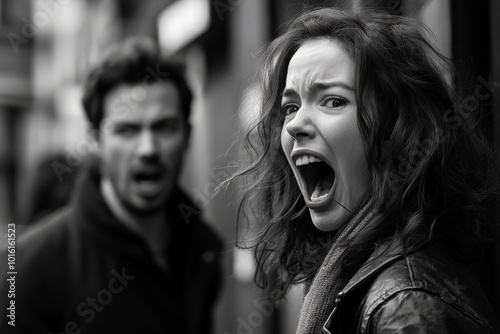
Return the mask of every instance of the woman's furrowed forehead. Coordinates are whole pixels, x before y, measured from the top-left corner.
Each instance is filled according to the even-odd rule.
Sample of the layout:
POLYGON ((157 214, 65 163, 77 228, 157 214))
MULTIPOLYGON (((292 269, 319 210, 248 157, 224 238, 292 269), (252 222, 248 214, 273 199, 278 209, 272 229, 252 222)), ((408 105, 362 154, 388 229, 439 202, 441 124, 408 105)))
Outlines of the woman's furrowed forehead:
POLYGON ((305 42, 296 52, 292 57, 289 63, 287 72, 286 83, 284 94, 292 90, 306 89, 308 91, 330 85, 334 84, 347 89, 353 89, 354 85, 354 67, 353 62, 339 42, 324 38, 326 39, 316 39, 305 42))

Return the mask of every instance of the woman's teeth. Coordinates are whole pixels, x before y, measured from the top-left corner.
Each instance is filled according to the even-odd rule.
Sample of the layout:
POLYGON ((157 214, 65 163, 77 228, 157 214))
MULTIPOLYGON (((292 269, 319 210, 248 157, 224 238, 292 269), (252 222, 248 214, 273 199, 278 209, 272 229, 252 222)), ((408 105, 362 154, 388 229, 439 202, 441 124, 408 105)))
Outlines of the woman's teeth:
POLYGON ((297 158, 295 162, 297 167, 298 166, 305 165, 311 163, 317 162, 321 162, 321 160, 320 159, 313 156, 307 155, 302 155, 297 158))
POLYGON ((335 175, 332 169, 320 159, 311 155, 304 154, 295 158, 295 163, 299 170, 301 175, 304 191, 308 193, 309 198, 311 202, 320 202, 328 196, 332 188, 335 179, 335 175))
POLYGON ((328 193, 324 194, 325 195, 320 195, 318 196, 315 189, 315 191, 311 196, 310 200, 313 202, 318 202, 322 200, 328 196, 328 193))

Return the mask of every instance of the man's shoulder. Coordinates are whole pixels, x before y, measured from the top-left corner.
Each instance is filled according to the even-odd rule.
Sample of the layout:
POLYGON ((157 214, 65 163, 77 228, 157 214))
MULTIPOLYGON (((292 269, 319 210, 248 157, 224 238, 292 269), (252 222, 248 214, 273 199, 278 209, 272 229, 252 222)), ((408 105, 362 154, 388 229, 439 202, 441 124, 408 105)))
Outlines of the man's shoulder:
POLYGON ((68 205, 52 213, 33 223, 27 228, 25 232, 22 236, 23 239, 43 239, 49 237, 54 237, 58 235, 66 229, 68 224, 72 217, 73 209, 71 205, 68 205))
POLYGON ((23 261, 37 261, 45 255, 50 256, 51 254, 60 256, 70 241, 69 234, 72 208, 68 206, 57 211, 28 227, 19 237, 16 248, 19 256, 23 261))
POLYGON ((182 223, 192 232, 197 236, 195 237, 202 239, 207 244, 219 249, 222 247, 222 239, 216 231, 214 227, 203 218, 202 209, 197 206, 194 202, 185 192, 179 188, 175 190, 176 198, 176 203, 177 213, 179 216, 182 223))
POLYGON ((222 247, 222 239, 216 231, 214 227, 213 227, 208 223, 205 220, 201 219, 198 225, 199 230, 199 234, 202 238, 206 239, 208 243, 220 248, 222 247))
MULTIPOLYGON (((70 212, 69 208, 65 208, 35 223, 18 236, 15 245, 15 256, 13 260, 13 265, 17 274, 15 280, 16 290, 15 294, 16 302, 19 306, 18 311, 18 318, 32 316, 40 316, 43 312, 47 311, 65 297, 64 293, 60 293, 67 282, 68 268, 69 261, 67 256, 70 244, 68 219, 70 212)), ((0 267, 4 268, 8 257, 3 253, 8 250, 2 247, 0 251, 0 267)), ((0 285, 0 291, 3 295, 9 287, 4 280, 0 285)), ((4 325, 0 320, 0 327, 4 325)), ((1 309, 0 315, 4 315, 1 309)))

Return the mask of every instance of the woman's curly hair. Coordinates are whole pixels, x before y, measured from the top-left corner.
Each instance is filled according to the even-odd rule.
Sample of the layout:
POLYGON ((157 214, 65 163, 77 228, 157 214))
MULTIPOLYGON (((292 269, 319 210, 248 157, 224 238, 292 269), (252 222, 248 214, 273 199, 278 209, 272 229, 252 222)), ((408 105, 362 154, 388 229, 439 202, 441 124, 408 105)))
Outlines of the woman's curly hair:
POLYGON ((257 262, 256 283, 266 287, 272 279, 277 298, 282 298, 292 284, 311 281, 336 237, 334 232, 321 232, 315 228, 281 146, 280 135, 284 120, 280 108, 281 94, 285 86, 288 62, 304 41, 321 38, 332 39, 340 43, 355 64, 355 87, 358 106, 358 126, 366 146, 367 162, 371 177, 371 188, 363 202, 373 199, 380 208, 380 216, 349 241, 343 262, 344 273, 354 273, 370 255, 376 245, 397 240, 404 245, 404 253, 410 253, 428 242, 441 241, 452 256, 462 261, 474 261, 480 253, 489 216, 488 205, 496 191, 497 177, 494 150, 478 127, 481 109, 479 105, 487 89, 479 87, 469 93, 457 88, 459 79, 450 61, 435 48, 426 36, 429 32, 414 20, 382 13, 356 13, 327 8, 305 12, 293 21, 285 33, 270 44, 262 60, 260 78, 262 97, 258 119, 246 136, 245 146, 251 157, 251 163, 230 179, 244 178, 246 183, 239 217, 257 229, 257 234, 239 246, 254 248, 257 262))

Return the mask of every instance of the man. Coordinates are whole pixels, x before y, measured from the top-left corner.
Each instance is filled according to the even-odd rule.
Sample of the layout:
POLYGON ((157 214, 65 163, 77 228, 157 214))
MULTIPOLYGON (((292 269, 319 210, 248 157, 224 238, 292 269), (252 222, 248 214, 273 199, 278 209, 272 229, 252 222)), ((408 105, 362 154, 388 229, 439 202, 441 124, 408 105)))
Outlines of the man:
MULTIPOLYGON (((113 52, 88 76, 83 103, 97 142, 97 153, 86 164, 70 205, 36 225, 20 239, 16 247, 15 327, 9 324, 9 304, 1 303, 0 333, 205 333, 211 332, 211 315, 219 287, 221 242, 211 229, 199 220, 195 207, 176 185, 183 155, 188 143, 190 128, 188 121, 192 96, 180 67, 162 58, 157 50, 148 44, 132 42, 113 52)), ((9 288, 9 282, 2 279, 1 300, 5 301, 9 288)), ((2 252, 0 261, 6 261, 7 255, 2 252)))

